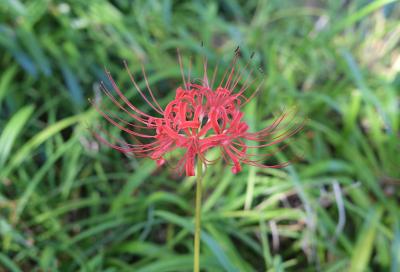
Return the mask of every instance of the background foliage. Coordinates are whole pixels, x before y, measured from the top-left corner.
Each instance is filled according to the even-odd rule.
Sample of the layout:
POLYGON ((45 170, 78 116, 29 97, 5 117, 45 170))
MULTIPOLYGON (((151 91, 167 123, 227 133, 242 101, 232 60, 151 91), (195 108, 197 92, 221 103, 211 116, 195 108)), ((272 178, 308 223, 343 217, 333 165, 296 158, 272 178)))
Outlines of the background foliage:
MULTIPOLYGON (((304 159, 284 169, 262 170, 247 167, 235 177, 221 164, 210 167, 205 180, 205 196, 203 209, 202 266, 209 271, 400 271, 400 158, 399 154, 400 26, 400 5, 395 1, 386 0, 322 1, 315 0, 289 1, 272 0, 268 1, 155 1, 1 0, 0 8, 0 271, 191 271, 192 261, 193 178, 176 177, 169 169, 157 170, 152 161, 130 158, 96 143, 86 128, 104 122, 87 103, 87 98, 102 99, 98 82, 105 79, 104 66, 108 68, 136 105, 145 105, 133 89, 122 63, 125 58, 143 86, 140 63, 144 63, 150 82, 164 106, 181 81, 175 48, 180 48, 187 62, 191 55, 194 61, 193 74, 201 76, 200 59, 207 55, 211 67, 220 59, 223 68, 231 58, 237 45, 241 46, 243 63, 255 52, 252 64, 265 79, 263 91, 247 109, 248 122, 259 129, 286 105, 298 105, 300 111, 310 119, 306 128, 291 145, 292 150, 304 154, 304 159)), ((109 128, 115 136, 118 130, 109 128)), ((278 156, 285 161, 285 153, 278 156)))

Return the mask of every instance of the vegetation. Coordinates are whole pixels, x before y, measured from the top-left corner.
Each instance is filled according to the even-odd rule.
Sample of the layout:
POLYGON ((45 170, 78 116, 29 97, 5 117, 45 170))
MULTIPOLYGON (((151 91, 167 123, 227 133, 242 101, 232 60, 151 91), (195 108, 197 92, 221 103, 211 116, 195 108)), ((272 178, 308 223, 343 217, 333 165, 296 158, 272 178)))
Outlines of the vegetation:
POLYGON ((220 60, 221 69, 226 68, 236 47, 240 45, 243 65, 254 54, 250 64, 264 80, 261 92, 247 108, 247 120, 254 129, 263 127, 285 108, 295 105, 309 120, 305 129, 290 141, 290 151, 278 153, 277 160, 290 160, 289 153, 301 154, 303 158, 282 169, 258 169, 247 166, 236 176, 221 162, 209 168, 204 180, 201 266, 207 271, 400 271, 400 266, 400 130, 400 4, 392 0, 317 1, 255 1, 202 1, 52 0, 2 0, 0 6, 0 271, 191 271, 193 259, 194 178, 179 177, 167 168, 158 169, 153 161, 126 156, 95 141, 87 127, 102 125, 114 136, 118 136, 118 130, 106 124, 85 99, 96 99, 107 105, 112 105, 100 91, 99 81, 107 81, 104 66, 108 69, 130 99, 144 110, 146 105, 134 89, 123 66, 124 59, 144 87, 140 62, 144 63, 150 81, 161 104, 165 105, 181 82, 176 47, 181 50, 185 63, 193 59, 192 74, 200 77, 202 73, 201 60, 206 55, 211 68, 220 60))

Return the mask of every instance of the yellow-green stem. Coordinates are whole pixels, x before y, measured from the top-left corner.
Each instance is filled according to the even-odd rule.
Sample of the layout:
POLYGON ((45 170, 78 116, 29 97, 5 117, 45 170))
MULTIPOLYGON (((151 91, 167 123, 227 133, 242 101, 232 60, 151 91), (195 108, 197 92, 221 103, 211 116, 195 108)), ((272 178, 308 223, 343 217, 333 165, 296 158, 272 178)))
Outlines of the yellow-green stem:
POLYGON ((199 272, 200 270, 200 243, 201 221, 201 209, 202 187, 202 161, 198 159, 197 164, 197 169, 196 190, 196 194, 195 215, 195 228, 194 249, 194 264, 193 271, 195 272, 199 272))

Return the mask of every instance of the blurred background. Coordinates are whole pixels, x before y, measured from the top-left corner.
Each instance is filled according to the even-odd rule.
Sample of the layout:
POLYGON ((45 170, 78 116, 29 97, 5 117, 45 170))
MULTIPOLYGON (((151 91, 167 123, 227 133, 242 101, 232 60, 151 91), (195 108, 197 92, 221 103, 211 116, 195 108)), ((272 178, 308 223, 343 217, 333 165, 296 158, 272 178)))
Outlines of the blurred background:
MULTIPOLYGON (((160 104, 165 105, 181 83, 176 48, 180 49, 185 62, 193 60, 192 75, 202 77, 201 59, 206 56, 212 68, 219 60, 221 69, 227 67, 236 47, 240 45, 242 65, 255 53, 249 64, 264 81, 261 92, 247 108, 247 120, 253 128, 261 128, 286 106, 297 105, 301 114, 308 117, 307 127, 290 141, 290 149, 304 157, 284 169, 257 169, 247 166, 236 176, 220 162, 209 168, 204 182, 202 256, 201 262, 205 271, 400 271, 400 135, 400 3, 388 0, 312 0, 290 1, 273 0, 159 1, 0 0, 0 271, 191 271, 193 246, 194 179, 176 176, 167 168, 157 169, 153 161, 128 157, 95 141, 87 128, 102 125, 116 137, 120 132, 107 124, 88 103, 88 97, 112 107, 98 87, 101 80, 107 81, 105 67, 110 70, 114 78, 134 104, 146 110, 145 104, 134 90, 122 63, 125 59, 141 86, 145 86, 141 70, 141 62, 145 66, 150 84, 155 90, 160 104)), ((281 160, 290 159, 284 151, 277 156, 281 160)))

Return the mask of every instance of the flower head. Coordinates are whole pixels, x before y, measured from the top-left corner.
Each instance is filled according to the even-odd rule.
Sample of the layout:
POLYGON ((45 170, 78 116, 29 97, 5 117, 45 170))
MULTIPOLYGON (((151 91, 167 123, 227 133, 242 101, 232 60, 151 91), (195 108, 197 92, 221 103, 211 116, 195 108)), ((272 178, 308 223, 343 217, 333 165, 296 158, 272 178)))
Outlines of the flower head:
MULTIPOLYGON (((98 133, 94 133, 95 137, 100 141, 117 150, 126 153, 131 153, 139 157, 147 157, 156 161, 158 165, 163 165, 166 161, 166 156, 172 152, 179 149, 185 151, 177 164, 180 172, 185 171, 187 176, 194 176, 195 160, 201 160, 206 164, 213 163, 205 157, 208 150, 218 147, 225 162, 232 165, 231 171, 236 174, 242 170, 242 164, 246 164, 266 168, 276 168, 285 166, 287 163, 269 165, 264 163, 266 158, 274 153, 251 152, 251 150, 269 147, 283 142, 296 133, 303 127, 304 123, 293 122, 295 115, 287 112, 278 117, 271 125, 257 132, 249 132, 249 127, 244 118, 242 107, 252 99, 262 84, 258 85, 250 97, 246 97, 245 91, 254 84, 251 80, 252 71, 246 71, 248 64, 241 69, 237 68, 238 50, 234 58, 222 79, 216 88, 213 87, 217 71, 215 68, 210 84, 207 72, 207 60, 204 61, 204 77, 199 83, 191 82, 189 75, 186 79, 183 72, 181 56, 178 54, 182 74, 183 86, 176 89, 175 98, 163 108, 156 99, 142 67, 146 87, 145 91, 141 89, 125 64, 131 80, 134 86, 140 95, 157 116, 151 115, 141 110, 129 101, 107 71, 108 78, 116 94, 112 94, 103 82, 101 84, 102 90, 120 110, 129 116, 129 121, 105 110, 96 103, 92 103, 98 112, 110 123, 134 138, 134 143, 127 143, 123 140, 112 137, 116 143, 111 143, 98 133), (241 87, 237 88, 241 82, 241 87)), ((278 151, 286 147, 284 144, 278 151)))

